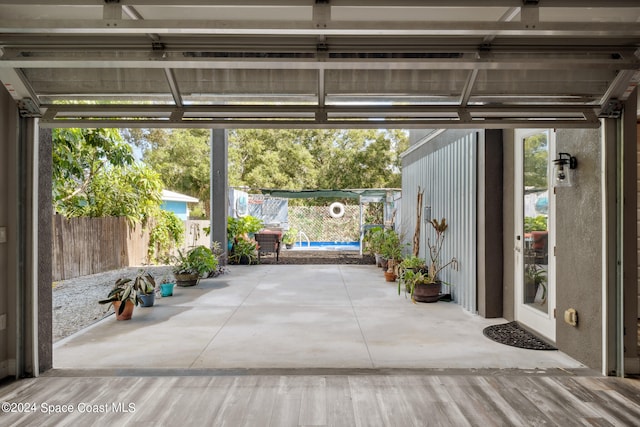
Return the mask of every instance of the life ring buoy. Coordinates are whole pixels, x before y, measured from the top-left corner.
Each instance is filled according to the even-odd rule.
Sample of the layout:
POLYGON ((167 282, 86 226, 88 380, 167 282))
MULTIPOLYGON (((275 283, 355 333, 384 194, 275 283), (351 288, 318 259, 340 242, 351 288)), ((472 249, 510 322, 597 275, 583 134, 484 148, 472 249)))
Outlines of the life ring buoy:
POLYGON ((337 219, 343 217, 345 212, 345 207, 342 203, 338 202, 333 202, 329 207, 329 212, 330 216, 337 219))

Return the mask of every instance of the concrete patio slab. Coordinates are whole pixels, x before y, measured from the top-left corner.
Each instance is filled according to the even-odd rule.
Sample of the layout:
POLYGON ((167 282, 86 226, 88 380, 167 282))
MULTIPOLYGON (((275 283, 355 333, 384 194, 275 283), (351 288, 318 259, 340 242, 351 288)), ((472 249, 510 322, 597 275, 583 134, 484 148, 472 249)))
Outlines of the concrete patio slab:
POLYGON ((473 368, 516 369, 580 369, 586 367, 561 352, 526 350, 497 344, 482 335, 485 326, 507 322, 503 319, 488 319, 466 312, 455 303, 415 304, 397 292, 397 284, 385 282, 381 270, 372 266, 350 265, 261 265, 230 267, 228 273, 217 278, 202 280, 198 287, 176 288, 174 296, 159 299, 153 308, 137 307, 131 321, 118 322, 112 316, 54 345, 54 367, 60 369, 122 369, 126 368, 185 369, 306 369, 329 368, 372 369, 462 369, 473 368))

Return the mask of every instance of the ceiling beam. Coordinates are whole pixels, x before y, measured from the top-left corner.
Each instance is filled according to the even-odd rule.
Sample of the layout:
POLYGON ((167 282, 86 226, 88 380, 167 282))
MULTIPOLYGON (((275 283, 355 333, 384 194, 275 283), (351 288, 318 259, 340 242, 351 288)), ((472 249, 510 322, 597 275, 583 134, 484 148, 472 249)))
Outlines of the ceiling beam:
POLYGON ((325 86, 325 70, 321 68, 318 72, 318 104, 321 108, 325 106, 326 91, 325 86))
MULTIPOLYGON (((267 116, 305 115, 312 116, 320 107, 313 105, 280 105, 268 104, 256 105, 252 104, 244 105, 190 105, 179 108, 169 105, 147 104, 48 104, 42 106, 51 114, 66 116, 76 115, 83 116, 108 116, 123 115, 140 116, 151 115, 158 116, 167 115, 177 110, 182 110, 183 114, 237 117, 249 114, 267 116)), ((455 115, 463 110, 474 116, 484 114, 546 115, 545 114, 578 116, 594 110, 598 106, 568 105, 549 105, 545 104, 537 105, 507 104, 503 105, 468 105, 463 107, 455 105, 403 105, 389 106, 383 105, 361 106, 348 106, 328 105, 321 108, 330 116, 355 116, 359 115, 380 116, 393 115, 416 116, 440 116, 444 114, 455 115)))
POLYGON ((25 98, 30 98, 37 106, 38 102, 38 97, 21 70, 8 68, 0 68, 0 81, 15 101, 19 101, 25 98))
POLYGON ((183 104, 182 95, 181 95, 177 81, 173 70, 165 67, 164 71, 175 105, 182 108, 183 104))
POLYGON ((474 68, 469 74, 466 82, 460 97, 460 101, 459 102, 461 106, 466 106, 469 100, 478 75, 478 70, 474 68))
POLYGON ((640 69, 640 59, 634 56, 624 55, 620 58, 609 55, 572 55, 568 52, 563 56, 542 53, 528 56, 492 53, 485 54, 481 57, 475 54, 465 54, 458 58, 422 58, 418 59, 394 57, 387 59, 370 59, 336 58, 321 60, 315 58, 287 59, 185 57, 181 53, 163 51, 162 58, 150 49, 148 53, 132 55, 128 57, 126 52, 116 53, 110 55, 106 52, 102 54, 65 55, 61 53, 48 55, 43 54, 31 57, 7 56, 0 57, 0 68, 140 68, 161 69, 165 68, 184 69, 264 69, 325 70, 450 70, 455 69, 476 70, 543 70, 587 68, 589 69, 634 70, 640 69))
MULTIPOLYGON (((120 0, 119 4, 126 6, 171 6, 178 7, 201 6, 230 6, 307 6, 312 7, 316 0, 182 0, 177 6, 175 0, 120 0)), ((338 7, 468 7, 478 7, 478 0, 331 0, 331 5, 338 7)), ((590 7, 638 7, 637 0, 539 0, 538 7, 560 7, 564 8, 571 7, 579 8, 590 7)), ((0 0, 0 5, 34 5, 57 6, 103 6, 105 0, 0 0)), ((518 7, 523 5, 523 0, 482 0, 482 7, 518 7)))
POLYGON ((535 25, 517 22, 421 21, 329 21, 326 26, 316 27, 312 21, 249 21, 227 20, 98 20, 50 20, 46 19, 30 20, 19 19, 13 20, 2 19, 0 23, 0 33, 29 34, 110 34, 115 35, 152 33, 162 35, 166 34, 235 35, 278 35, 301 36, 306 35, 321 36, 347 35, 356 36, 494 36, 597 37, 640 37, 640 25, 636 23, 612 22, 608 23, 592 22, 540 22, 535 25))
POLYGON ((600 121, 588 122, 584 120, 558 120, 550 119, 538 120, 516 119, 499 119, 493 119, 465 121, 460 119, 442 120, 384 120, 380 119, 364 120, 332 120, 328 121, 310 120, 238 120, 234 121, 224 120, 151 120, 137 119, 121 120, 71 119, 49 121, 41 119, 38 124, 44 128, 79 128, 94 127, 145 128, 207 128, 230 129, 378 129, 427 129, 436 128, 459 129, 506 129, 529 128, 543 129, 552 128, 596 128, 600 127, 600 121))
POLYGON ((178 128, 183 127, 198 128, 395 128, 514 128, 575 127, 590 128, 599 126, 595 107, 570 105, 501 105, 486 106, 474 105, 465 107, 450 105, 348 106, 276 105, 217 105, 176 107, 165 105, 92 104, 60 105, 45 105, 46 113, 39 124, 44 127, 139 127, 178 128))

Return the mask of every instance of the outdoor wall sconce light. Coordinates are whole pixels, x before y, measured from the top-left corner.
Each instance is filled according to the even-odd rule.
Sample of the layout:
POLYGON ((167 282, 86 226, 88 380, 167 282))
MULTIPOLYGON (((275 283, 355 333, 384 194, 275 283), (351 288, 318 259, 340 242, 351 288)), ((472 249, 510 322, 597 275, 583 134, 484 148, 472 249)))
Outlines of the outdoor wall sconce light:
POLYGON ((573 170, 577 168, 577 157, 572 156, 568 153, 559 153, 559 158, 554 160, 554 185, 560 187, 571 187, 573 184, 573 170))

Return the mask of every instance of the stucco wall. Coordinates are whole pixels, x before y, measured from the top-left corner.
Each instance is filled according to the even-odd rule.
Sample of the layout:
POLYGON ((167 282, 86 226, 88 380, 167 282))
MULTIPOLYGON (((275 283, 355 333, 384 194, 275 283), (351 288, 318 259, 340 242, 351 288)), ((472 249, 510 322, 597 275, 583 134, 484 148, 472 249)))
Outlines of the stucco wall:
POLYGON ((8 285, 17 281, 17 231, 17 167, 18 159, 16 139, 17 118, 17 108, 6 90, 0 90, 0 150, 1 154, 0 159, 0 227, 6 227, 7 235, 7 243, 0 243, 0 314, 6 321, 6 328, 0 331, 0 379, 15 375, 16 339, 16 316, 15 303, 16 299, 15 288, 8 285))
POLYGON ((556 342, 560 350, 591 367, 598 367, 602 365, 602 247, 601 142, 601 134, 599 129, 557 130, 557 152, 566 152, 578 158, 578 167, 575 174, 574 186, 557 188, 556 195, 556 263, 557 267, 556 282, 557 307, 556 342), (577 327, 570 326, 563 321, 564 311, 572 307, 577 310, 579 321, 577 327))

